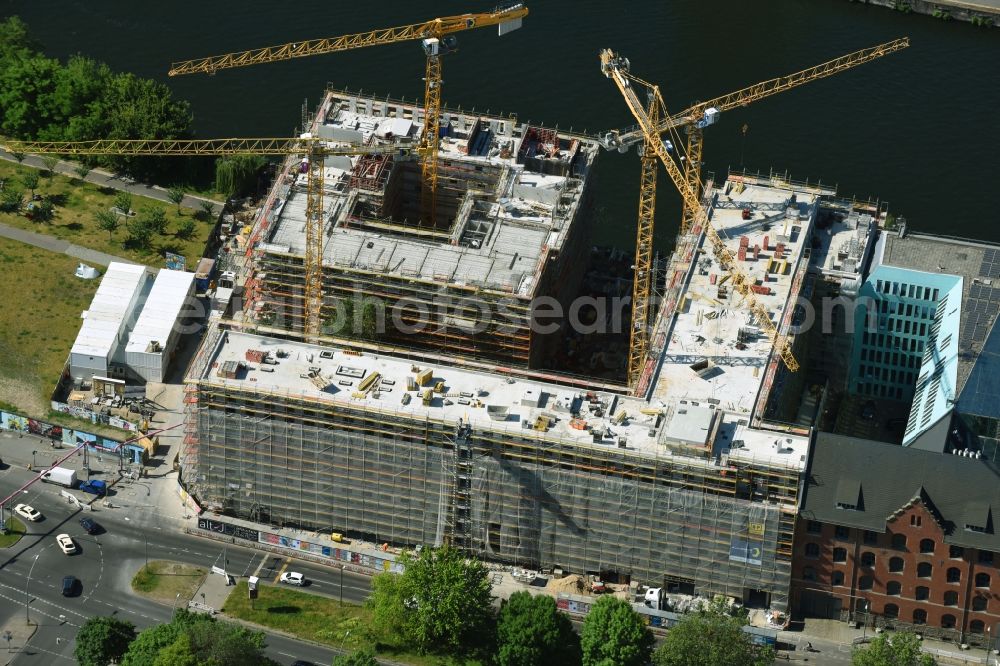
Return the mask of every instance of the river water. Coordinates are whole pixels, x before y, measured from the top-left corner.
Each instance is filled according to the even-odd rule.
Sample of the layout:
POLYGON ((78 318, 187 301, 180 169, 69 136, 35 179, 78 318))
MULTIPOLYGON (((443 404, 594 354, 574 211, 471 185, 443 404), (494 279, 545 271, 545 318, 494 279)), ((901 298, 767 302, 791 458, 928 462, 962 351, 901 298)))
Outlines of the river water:
MULTIPOLYGON (((913 42, 910 49, 727 114, 705 133, 705 169, 723 175, 730 166, 789 172, 792 177, 838 184, 841 195, 888 200, 890 211, 907 217, 912 229, 1000 241, 997 189, 1000 141, 998 67, 1000 63, 1000 32, 838 0, 534 0, 522 29, 500 39, 492 28, 460 33, 460 51, 444 60, 444 101, 449 106, 516 113, 521 120, 594 131, 633 124, 617 88, 599 72, 598 49, 609 46, 630 59, 633 73, 660 85, 671 112, 754 82, 801 69, 851 51, 908 34, 913 42)), ((325 84, 415 100, 422 95, 423 56, 418 43, 405 43, 223 72, 213 76, 165 77, 171 61, 313 37, 331 36, 489 8, 489 3, 447 0, 420 3, 385 0, 376 3, 303 0, 287 3, 234 0, 142 2, 131 0, 0 0, 0 14, 20 14, 53 57, 82 53, 108 62, 114 68, 167 81, 177 96, 191 101, 198 136, 286 136, 299 125, 303 100, 315 105, 325 84)), ((639 158, 634 154, 603 154, 598 195, 605 213, 598 241, 629 247, 635 226, 639 158)), ((679 201, 665 175, 661 176, 657 246, 669 248, 679 215, 679 201)))

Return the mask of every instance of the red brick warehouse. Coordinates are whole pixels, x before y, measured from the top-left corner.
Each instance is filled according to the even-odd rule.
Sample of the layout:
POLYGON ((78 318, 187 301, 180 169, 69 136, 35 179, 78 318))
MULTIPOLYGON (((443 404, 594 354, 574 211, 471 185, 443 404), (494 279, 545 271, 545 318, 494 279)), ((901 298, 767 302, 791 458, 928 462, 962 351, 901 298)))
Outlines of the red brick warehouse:
POLYGON ((996 640, 1000 617, 1000 537, 994 529, 992 507, 1000 507, 1000 471, 995 464, 984 460, 823 433, 816 437, 803 504, 796 529, 792 574, 792 607, 799 615, 835 618, 880 627, 912 629, 928 636, 981 646, 996 640))

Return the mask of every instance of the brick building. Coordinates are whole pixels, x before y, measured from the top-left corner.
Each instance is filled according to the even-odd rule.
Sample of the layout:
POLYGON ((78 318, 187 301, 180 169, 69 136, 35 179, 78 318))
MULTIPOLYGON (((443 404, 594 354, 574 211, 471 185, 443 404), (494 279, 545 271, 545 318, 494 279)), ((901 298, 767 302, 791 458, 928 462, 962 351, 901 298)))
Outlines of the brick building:
POLYGON ((993 462, 964 455, 938 453, 820 432, 816 438, 796 532, 792 571, 792 608, 800 615, 838 618, 879 627, 908 628, 929 635, 979 646, 997 638, 1000 622, 1000 540, 992 514, 993 505, 1000 509, 1000 468, 993 462))

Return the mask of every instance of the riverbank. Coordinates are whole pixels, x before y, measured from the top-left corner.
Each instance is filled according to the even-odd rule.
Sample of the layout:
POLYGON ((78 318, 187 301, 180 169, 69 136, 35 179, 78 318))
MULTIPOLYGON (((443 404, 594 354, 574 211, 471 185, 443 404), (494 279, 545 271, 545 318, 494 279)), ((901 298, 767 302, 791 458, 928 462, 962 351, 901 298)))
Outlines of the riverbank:
POLYGON ((905 13, 914 13, 926 15, 945 20, 955 20, 967 22, 980 26, 989 27, 1000 26, 1000 0, 850 0, 850 1, 890 8, 905 13))

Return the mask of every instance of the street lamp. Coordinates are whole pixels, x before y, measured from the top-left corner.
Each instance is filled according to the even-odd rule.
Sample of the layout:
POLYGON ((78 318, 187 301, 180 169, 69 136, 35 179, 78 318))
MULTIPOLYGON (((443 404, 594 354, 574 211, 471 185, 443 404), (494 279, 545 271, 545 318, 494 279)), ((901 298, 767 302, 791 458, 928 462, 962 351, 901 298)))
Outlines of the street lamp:
POLYGON ((40 553, 35 555, 32 565, 29 569, 28 575, 26 579, 25 588, 25 604, 26 620, 26 624, 30 625, 29 607, 28 586, 30 582, 31 575, 34 566, 37 562, 38 557, 40 553))
POLYGON ((863 640, 866 636, 867 626, 869 615, 870 603, 867 599, 863 600, 864 605, 865 617, 863 628, 863 640))
POLYGON ((172 617, 176 608, 176 604, 179 599, 179 595, 182 593, 178 592, 172 605, 172 617))
POLYGON ((991 632, 991 627, 986 627, 986 640, 985 644, 986 660, 986 665, 989 666, 991 658, 991 650, 990 652, 991 644, 990 636, 991 632))
POLYGON ((34 450, 32 452, 32 470, 34 470, 36 462, 35 459, 37 452, 38 451, 34 450))

